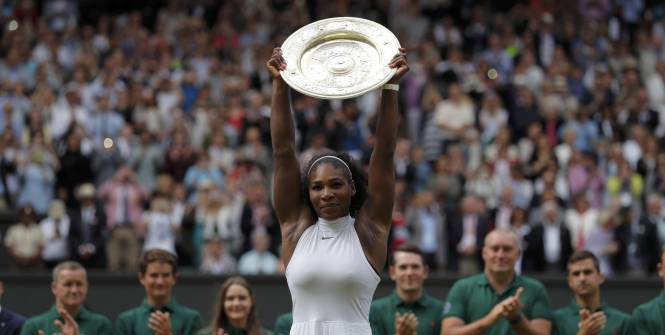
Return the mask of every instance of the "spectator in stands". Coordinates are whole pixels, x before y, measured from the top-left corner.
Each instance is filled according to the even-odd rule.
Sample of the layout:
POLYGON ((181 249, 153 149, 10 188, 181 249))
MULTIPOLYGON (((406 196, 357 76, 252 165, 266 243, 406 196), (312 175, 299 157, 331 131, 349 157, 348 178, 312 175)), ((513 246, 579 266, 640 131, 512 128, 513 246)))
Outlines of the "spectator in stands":
POLYGON ((128 163, 135 172, 139 182, 146 190, 150 190, 154 189, 158 172, 163 163, 164 157, 164 149, 159 143, 155 141, 154 137, 149 131, 143 131, 139 133, 139 139, 132 151, 128 160, 128 163))
POLYGON ((434 122, 441 130, 441 139, 444 145, 442 149, 445 152, 447 143, 459 141, 467 130, 474 126, 476 121, 472 102, 468 96, 462 90, 458 83, 453 83, 448 86, 447 99, 441 101, 436 105, 431 122, 434 122))
POLYGON ((163 170, 174 178, 176 182, 181 182, 183 181, 188 168, 195 163, 196 156, 196 152, 192 146, 187 141, 186 133, 182 130, 177 130, 172 133, 170 146, 167 147, 163 170))
POLYGON ((142 219, 143 205, 147 199, 147 193, 136 180, 134 174, 126 165, 119 169, 114 177, 101 186, 99 193, 99 199, 105 203, 105 209, 109 233, 107 241, 108 270, 117 271, 123 269, 127 271, 132 271, 138 268, 138 256, 140 252, 139 237, 140 232, 138 228, 142 219))
POLYGON ((252 249, 246 252, 239 258, 238 267, 238 272, 243 275, 271 274, 275 274, 278 272, 279 264, 279 259, 273 254, 269 250, 271 239, 264 229, 255 229, 251 235, 252 243, 252 249))
POLYGON ((177 277, 177 261, 174 255, 166 251, 158 249, 144 251, 140 265, 139 280, 145 291, 146 297, 141 305, 121 313, 116 321, 115 331, 117 335, 137 335, 172 334, 193 335, 201 328, 201 318, 199 312, 176 303, 172 293, 177 277))
POLYGON ((489 213, 491 222, 495 228, 500 228, 504 229, 510 227, 510 219, 515 206, 514 203, 514 191, 512 187, 508 186, 503 186, 500 190, 499 198, 499 202, 498 206, 489 213))
MULTIPOLYGON (((513 231, 519 240, 520 246, 520 250, 525 250, 526 244, 526 238, 530 232, 532 227, 528 223, 527 219, 528 215, 527 211, 523 208, 517 207, 511 212, 511 225, 509 229, 513 231)), ((523 260, 524 253, 522 252, 516 263, 516 272, 520 275, 522 272, 524 258, 523 260)))
MULTIPOLYGON (((598 225, 588 232, 585 239, 585 245, 588 251, 596 255, 601 273, 606 277, 611 277, 615 275, 615 264, 620 263, 618 259, 615 259, 621 248, 620 242, 622 238, 617 236, 616 229, 625 223, 624 214, 619 210, 611 208, 599 213, 598 225)), ((628 238, 623 241, 631 241, 628 238)), ((625 264, 619 264, 620 267, 625 264)))
POLYGON ((231 274, 236 272, 236 262, 224 240, 218 237, 210 237, 205 240, 205 245, 202 252, 204 252, 199 269, 202 273, 214 274, 218 275, 223 274, 231 274))
POLYGON ((483 143, 487 144, 493 141, 500 129, 506 126, 508 121, 508 113, 503 107, 501 101, 496 93, 492 92, 489 92, 483 96, 483 101, 481 109, 479 113, 479 121, 482 132, 481 138, 483 143))
POLYGON ((13 225, 7 230, 4 240, 10 259, 10 268, 24 271, 41 269, 42 265, 41 259, 41 255, 44 245, 44 237, 39 226, 35 221, 35 214, 33 210, 30 206, 24 206, 19 209, 19 218, 20 222, 13 225))
MULTIPOLYGON (((446 242, 447 240, 446 227, 444 224, 444 213, 434 197, 434 194, 430 191, 423 191, 414 196, 412 204, 406 214, 406 224, 410 234, 410 242, 421 247, 422 255, 425 264, 430 269, 435 270, 446 263, 447 246, 446 242)), ((451 221, 446 224, 453 224, 451 221)))
MULTIPOLYGON (((24 317, 11 311, 4 306, 0 306, 0 333, 8 335, 20 335, 21 329, 25 321, 24 317)), ((0 300, 4 292, 4 282, 0 280, 0 300)))
POLYGON ((272 165, 272 161, 269 149, 267 145, 261 141, 261 134, 259 129, 255 127, 249 127, 245 133, 244 144, 238 148, 238 154, 250 160, 259 165, 260 168, 264 171, 268 171, 272 165))
POLYGON ((206 181, 210 181, 214 183, 217 189, 222 190, 224 189, 225 185, 224 177, 219 168, 211 163, 209 155, 207 152, 203 152, 199 156, 195 165, 190 166, 187 170, 184 179, 184 184, 187 188, 190 191, 194 190, 196 186, 206 181))
MULTIPOLYGON (((630 319, 628 329, 625 334, 645 335, 652 334, 660 334, 665 332, 665 324, 663 320, 662 306, 665 302, 665 293, 661 292, 657 297, 648 302, 641 305, 634 309, 630 319)), ((665 248, 663 248, 660 253, 661 260, 658 266, 658 275, 663 281, 665 287, 665 248)))
POLYGON ((107 226, 106 215, 102 206, 96 199, 96 189, 92 183, 86 183, 79 186, 76 193, 77 205, 69 211, 70 223, 70 245, 72 249, 70 255, 87 268, 92 269, 101 269, 105 267, 106 261, 105 253, 106 245, 107 226))
POLYGON ((82 152, 82 146, 84 142, 83 134, 76 130, 81 128, 72 127, 70 132, 64 138, 66 148, 59 158, 61 164, 56 176, 57 180, 56 186, 59 196, 66 199, 68 206, 72 206, 75 201, 75 192, 77 187, 81 184, 93 181, 94 177, 90 158, 82 152))
POLYGON ((526 237, 526 249, 524 250, 523 271, 534 271, 541 272, 560 273, 566 269, 566 263, 573 250, 571 242, 570 232, 564 223, 558 205, 553 201, 547 201, 541 206, 542 210, 542 218, 538 224, 534 225, 529 233, 526 237))
POLYGON ((369 317, 372 328, 372 334, 379 335, 395 334, 400 335, 412 334, 425 335, 439 335, 441 330, 440 318, 443 307, 443 302, 428 295, 424 290, 424 281, 428 278, 429 270, 420 248, 413 246, 404 246, 395 250, 391 258, 389 270, 390 277, 395 283, 395 289, 392 295, 376 300, 372 304, 369 317))
POLYGON ((61 200, 53 200, 49 209, 48 216, 39 223, 44 239, 44 246, 42 252, 42 259, 47 268, 51 269, 57 264, 70 258, 70 238, 71 221, 66 212, 65 203, 61 200))
POLYGON ((59 263, 53 270, 53 278, 51 289, 55 298, 55 304, 50 310, 27 320, 22 329, 21 335, 34 335, 40 331, 44 334, 65 333, 63 327, 74 322, 81 334, 113 335, 113 325, 107 317, 92 312, 84 306, 89 286, 85 268, 78 263, 70 261, 59 263))
POLYGON ((74 85, 68 85, 65 89, 64 97, 59 98, 51 109, 51 117, 50 126, 52 134, 55 138, 59 138, 65 135, 72 123, 75 123, 83 125, 87 124, 89 115, 82 105, 79 93, 74 85))
POLYGON ((639 242, 637 242, 639 255, 646 273, 652 274, 657 272, 657 265, 660 260, 658 251, 665 246, 665 218, 663 215, 663 199, 661 195, 656 193, 652 193, 647 196, 646 203, 646 210, 640 219, 638 232, 639 236, 639 242))
POLYGON ((15 174, 16 170, 15 152, 12 150, 9 137, 6 135, 0 137, 0 192, 1 196, 0 201, 0 210, 5 211, 9 210, 14 207, 14 196, 17 190, 16 178, 15 174))
POLYGON ((95 185, 100 186, 112 178, 119 169, 125 164, 125 160, 122 156, 118 146, 118 141, 114 138, 105 138, 103 144, 98 146, 93 152, 91 164, 92 170, 95 176, 95 185))
POLYGON ((505 334, 517 333, 524 334, 549 334, 551 329, 551 313, 548 295, 543 285, 536 280, 515 274, 515 264, 521 252, 518 238, 511 230, 497 229, 487 235, 482 251, 485 266, 484 273, 457 281, 450 290, 443 310, 442 333, 454 335, 474 333, 505 334))
POLYGON ((58 163, 48 158, 52 156, 40 151, 33 151, 29 153, 28 161, 17 166, 17 172, 19 180, 19 185, 17 199, 17 206, 23 206, 30 205, 34 210, 36 215, 41 217, 46 215, 54 192, 55 182, 55 167, 58 163))
POLYGON ((628 315, 607 305, 601 300, 600 287, 606 278, 601 273, 598 258, 588 251, 582 250, 574 253, 568 261, 568 285, 575 295, 573 301, 567 306, 553 312, 552 335, 577 334, 622 334, 628 320, 628 315))
POLYGON ((142 250, 159 249, 165 250, 176 255, 175 246, 176 240, 180 227, 180 222, 174 219, 170 201, 166 196, 158 195, 152 198, 149 211, 144 212, 139 231, 144 232, 144 241, 142 250))
POLYGON ((574 250, 584 250, 586 246, 588 236, 591 232, 593 230, 597 228, 599 224, 599 215, 598 211, 590 207, 585 194, 579 194, 574 197, 573 203, 574 205, 573 209, 569 209, 565 215, 565 223, 571 234, 571 240, 573 244, 574 250))
MULTIPOLYGON (((21 138, 24 126, 24 117, 25 117, 21 111, 16 111, 13 105, 9 103, 2 105, 2 114, 0 117, 0 129, 2 134, 10 134, 17 138, 21 138)), ((0 64, 0 74, 2 72, 0 64)))
POLYGON ((467 195, 461 200, 459 210, 451 215, 446 221, 446 225, 448 240, 448 262, 450 270, 458 270, 461 275, 470 275, 478 272, 482 265, 481 252, 482 246, 482 242, 490 229, 487 220, 483 215, 483 206, 480 199, 472 195, 467 195))
POLYGON ((211 135, 212 137, 211 143, 207 150, 211 161, 211 164, 218 169, 219 169, 225 174, 229 172, 232 169, 236 154, 236 151, 232 148, 229 145, 227 137, 223 132, 219 132, 211 135))
POLYGON ((120 132, 124 125, 124 121, 121 115, 114 109, 110 100, 111 98, 108 94, 102 93, 97 98, 95 111, 90 116, 88 120, 88 124, 85 125, 93 140, 94 146, 96 148, 102 148, 106 139, 116 140, 120 132))
POLYGON ((252 234, 257 230, 261 230, 267 233, 270 237, 271 242, 270 249, 273 254, 277 254, 281 239, 277 217, 268 197, 268 190, 263 180, 258 178, 251 178, 246 182, 244 202, 241 212, 240 222, 240 226, 244 242, 242 249, 243 253, 251 249, 252 234))

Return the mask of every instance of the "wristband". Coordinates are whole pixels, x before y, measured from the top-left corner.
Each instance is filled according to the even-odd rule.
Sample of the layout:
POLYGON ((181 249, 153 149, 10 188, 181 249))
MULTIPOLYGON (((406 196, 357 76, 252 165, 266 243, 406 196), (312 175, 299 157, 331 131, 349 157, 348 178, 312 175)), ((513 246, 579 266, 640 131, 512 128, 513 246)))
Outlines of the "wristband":
POLYGON ((386 84, 383 86, 383 90, 390 90, 398 92, 399 90, 399 85, 397 84, 386 84))
POLYGON ((508 320, 510 324, 511 325, 515 325, 519 324, 522 320, 524 316, 525 315, 520 312, 516 318, 508 320))

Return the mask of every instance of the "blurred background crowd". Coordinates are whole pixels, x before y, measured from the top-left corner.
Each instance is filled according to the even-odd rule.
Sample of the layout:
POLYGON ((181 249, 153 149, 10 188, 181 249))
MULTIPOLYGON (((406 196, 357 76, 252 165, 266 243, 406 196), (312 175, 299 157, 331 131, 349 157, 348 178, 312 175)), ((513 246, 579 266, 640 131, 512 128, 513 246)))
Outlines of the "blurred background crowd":
MULTIPOLYGON (((506 1, 396 0, 378 1, 192 0, 97 3, 71 0, 22 0, 2 2, 0 13, 0 204, 3 259, 13 271, 39 271, 71 258, 94 270, 136 271, 141 250, 158 247, 176 253, 181 267, 212 274, 275 274, 284 270, 279 258, 280 234, 270 199, 272 162, 269 128, 271 81, 264 64, 274 48, 299 27, 322 18, 357 15, 386 25, 407 49, 411 70, 400 86, 400 112, 404 116, 394 159, 398 179, 390 248, 410 242, 421 246, 431 269, 464 275, 482 270, 480 250, 485 233, 496 227, 511 227, 522 239, 523 254, 517 270, 565 275, 565 262, 574 250, 590 249, 598 256, 605 275, 641 275, 654 273, 665 238, 665 153, 661 149, 665 144, 665 3, 650 0, 506 1)), ((346 151, 366 166, 373 141, 373 125, 380 91, 353 100, 329 101, 291 94, 302 162, 324 148, 346 151)))

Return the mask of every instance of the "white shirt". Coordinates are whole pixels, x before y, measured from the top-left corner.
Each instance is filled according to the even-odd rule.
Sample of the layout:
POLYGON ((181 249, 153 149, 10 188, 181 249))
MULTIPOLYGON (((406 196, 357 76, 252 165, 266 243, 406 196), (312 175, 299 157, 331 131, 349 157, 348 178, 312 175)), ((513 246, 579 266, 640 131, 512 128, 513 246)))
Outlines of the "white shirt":
POLYGON ((569 209, 566 215, 566 225, 570 231, 572 244, 575 248, 579 247, 579 243, 580 241, 584 242, 583 248, 586 244, 586 240, 593 229, 597 228, 598 222, 598 212, 593 209, 588 209, 583 213, 579 213, 573 209, 569 209), (579 235, 583 233, 583 237, 579 235))
POLYGON ((556 224, 544 223, 543 225, 544 229, 543 240, 545 256, 546 261, 551 264, 559 261, 561 249, 560 227, 556 224))
POLYGON ((463 222, 463 235, 457 247, 458 251, 462 251, 467 247, 475 247, 477 242, 477 217, 474 215, 464 215, 462 220, 463 222))
POLYGON ((354 220, 349 215, 333 221, 320 219, 305 231, 298 241, 291 259, 286 270, 286 277, 292 298, 293 312, 293 323, 290 335, 370 335, 369 312, 372 299, 380 278, 370 264, 363 250, 354 226, 354 220))
POLYGON ((68 240, 68 236, 70 228, 70 218, 66 216, 57 223, 55 219, 48 217, 40 222, 40 229, 44 237, 44 247, 42 251, 42 259, 49 261, 63 260, 69 258, 68 240), (57 228, 58 233, 55 232, 57 228))
POLYGON ((497 228, 506 229, 510 228, 511 224, 512 207, 506 206, 501 206, 497 209, 496 220, 495 225, 497 228))
POLYGON ((269 252, 264 252, 260 253, 254 250, 251 250, 242 255, 239 261, 239 265, 238 270, 240 274, 245 275, 268 274, 274 274, 278 272, 279 264, 279 260, 276 256, 269 252))
POLYGON ((419 219, 422 233, 421 236, 420 246, 423 252, 430 253, 435 253, 438 249, 438 244, 437 227, 438 223, 435 217, 429 211, 425 209, 421 209, 419 212, 419 219))
POLYGON ((154 212, 148 212, 144 214, 144 221, 148 224, 146 236, 143 248, 143 250, 156 249, 160 249, 168 251, 176 255, 175 246, 175 236, 174 227, 177 227, 178 222, 174 222, 172 215, 170 213, 154 212))
POLYGON ((37 224, 31 224, 27 226, 21 223, 18 223, 11 226, 6 233, 4 241, 6 247, 11 248, 18 255, 24 257, 32 257, 37 255, 42 244, 43 246, 44 238, 40 228, 37 224))
MULTIPOLYGON (((475 114, 473 108, 473 104, 469 102, 464 102, 456 103, 449 100, 445 100, 438 103, 435 109, 433 118, 434 123, 438 125, 445 125, 449 127, 458 128, 466 126, 472 126, 475 122, 475 114)), ((442 131, 443 138, 451 138, 452 134, 447 131, 442 131)))

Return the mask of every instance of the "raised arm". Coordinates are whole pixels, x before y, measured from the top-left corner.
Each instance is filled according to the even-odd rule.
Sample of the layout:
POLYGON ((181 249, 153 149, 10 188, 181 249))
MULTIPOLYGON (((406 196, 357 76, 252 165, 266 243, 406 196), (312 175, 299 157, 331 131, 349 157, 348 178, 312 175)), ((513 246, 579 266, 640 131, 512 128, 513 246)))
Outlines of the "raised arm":
POLYGON ((274 185, 273 196, 275 209, 282 231, 282 237, 288 237, 298 221, 302 202, 300 172, 300 167, 297 159, 295 145, 295 130, 294 121, 289 107, 288 88, 279 71, 287 67, 280 48, 275 48, 271 57, 266 65, 272 77, 272 92, 270 126, 274 163, 274 185))
POLYGON ((385 263, 387 254, 387 241, 392 220, 392 211, 394 198, 395 173, 393 160, 397 137, 397 129, 399 120, 398 105, 398 92, 395 88, 401 78, 409 70, 404 47, 399 49, 399 53, 393 57, 389 66, 398 70, 388 83, 389 87, 383 89, 378 115, 375 135, 376 139, 373 152, 370 159, 368 175, 368 197, 360 211, 356 229, 364 251, 375 270, 382 269, 385 263))
MULTIPOLYGON (((383 89, 377 120, 375 136, 376 136, 375 146, 370 159, 368 175, 368 198, 363 210, 371 222, 381 224, 385 230, 389 230, 391 222, 394 194, 395 175, 394 168, 394 154, 397 138, 397 131, 399 119, 398 106, 398 90, 383 89)), ((397 85, 402 76, 409 70, 404 47, 399 49, 399 53, 390 61, 389 66, 398 70, 388 83, 390 85, 397 85)))

